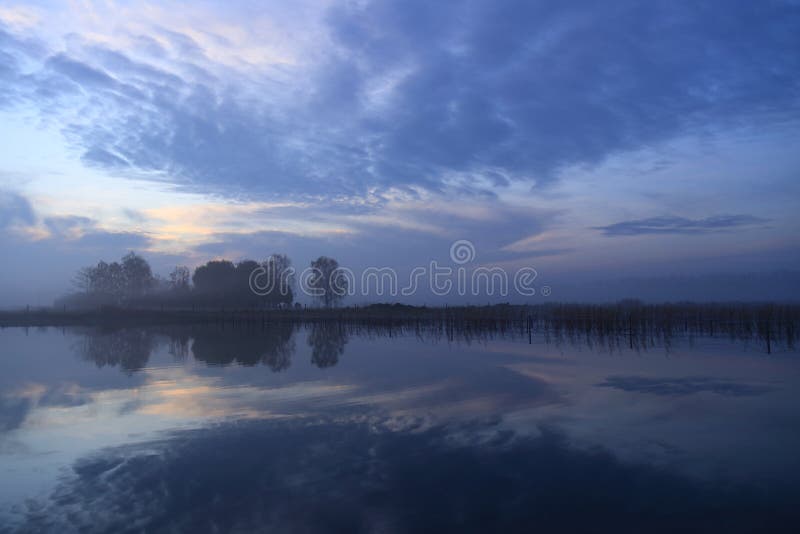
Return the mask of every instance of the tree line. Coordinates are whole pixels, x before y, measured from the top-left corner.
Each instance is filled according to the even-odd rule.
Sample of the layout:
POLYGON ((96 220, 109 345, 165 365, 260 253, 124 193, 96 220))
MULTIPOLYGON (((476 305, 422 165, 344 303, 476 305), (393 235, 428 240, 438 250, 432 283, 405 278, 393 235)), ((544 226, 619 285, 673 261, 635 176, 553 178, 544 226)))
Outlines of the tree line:
MULTIPOLYGON (((224 259, 208 261, 192 270, 186 266, 176 266, 166 279, 154 274, 148 262, 135 252, 130 252, 117 261, 109 262, 101 261, 95 265, 84 267, 76 273, 73 282, 76 292, 56 300, 56 306, 75 308, 93 308, 105 306, 129 307, 174 306, 273 308, 283 308, 295 305, 295 276, 290 257, 284 254, 273 254, 261 262, 249 258, 235 263, 224 259)), ((339 265, 335 259, 322 256, 310 263, 310 275, 304 282, 311 290, 310 295, 327 308, 338 304, 344 296, 347 281, 337 276, 339 265), (332 290, 331 279, 337 286, 337 291, 332 290)))

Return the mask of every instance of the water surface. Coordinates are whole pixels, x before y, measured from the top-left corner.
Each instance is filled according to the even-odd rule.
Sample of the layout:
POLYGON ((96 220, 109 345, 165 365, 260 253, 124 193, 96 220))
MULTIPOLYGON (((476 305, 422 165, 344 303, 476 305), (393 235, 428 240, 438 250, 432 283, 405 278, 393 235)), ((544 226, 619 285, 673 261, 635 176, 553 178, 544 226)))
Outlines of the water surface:
POLYGON ((163 530, 400 532, 424 530, 470 531, 552 529, 580 531, 762 530, 766 528, 789 530, 800 517, 794 506, 800 496, 800 435, 798 405, 800 362, 796 353, 765 354, 761 348, 718 339, 679 340, 670 347, 638 351, 497 337, 471 341, 375 331, 358 332, 333 322, 302 327, 287 325, 235 329, 205 326, 150 329, 7 329, 0 331, 0 524, 9 531, 159 531, 163 530))

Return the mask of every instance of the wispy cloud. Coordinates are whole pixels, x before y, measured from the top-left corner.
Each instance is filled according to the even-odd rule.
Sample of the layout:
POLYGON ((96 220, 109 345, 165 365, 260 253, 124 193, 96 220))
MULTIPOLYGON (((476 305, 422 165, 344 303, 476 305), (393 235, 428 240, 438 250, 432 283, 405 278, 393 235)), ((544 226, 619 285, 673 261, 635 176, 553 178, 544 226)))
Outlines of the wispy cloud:
POLYGON ((700 219, 694 219, 672 216, 666 216, 643 219, 624 221, 605 226, 592 227, 593 229, 602 231, 606 236, 630 236, 650 234, 701 234, 739 228, 744 228, 762 226, 770 220, 748 215, 718 215, 700 219))
POLYGON ((574 164, 594 164, 612 155, 700 130, 713 132, 742 119, 759 124, 797 115, 799 56, 785 52, 799 48, 800 9, 790 4, 667 4, 641 9, 633 5, 602 6, 592 3, 568 7, 556 2, 385 2, 348 4, 303 9, 316 40, 314 53, 303 54, 255 41, 245 12, 235 24, 220 24, 210 12, 193 29, 161 11, 157 18, 141 16, 111 36, 95 25, 90 37, 71 35, 66 52, 51 43, 31 48, 30 39, 1 29, 0 50, 4 57, 3 86, 6 101, 26 102, 50 113, 66 97, 86 114, 61 113, 62 127, 87 164, 121 174, 137 173, 231 196, 324 195, 363 195, 372 188, 419 187, 437 191, 456 185, 465 190, 490 191, 518 181, 537 185, 555 179, 559 170, 574 164), (232 64, 229 60, 236 47, 249 59, 232 64))

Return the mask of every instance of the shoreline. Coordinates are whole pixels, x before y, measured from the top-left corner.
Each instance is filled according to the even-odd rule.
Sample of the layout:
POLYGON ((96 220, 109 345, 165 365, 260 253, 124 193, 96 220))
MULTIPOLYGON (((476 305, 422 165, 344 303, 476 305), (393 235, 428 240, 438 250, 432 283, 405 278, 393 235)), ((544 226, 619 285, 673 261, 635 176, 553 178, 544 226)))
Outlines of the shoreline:
POLYGON ((105 308, 90 310, 41 309, 16 311, 0 311, 0 328, 23 327, 96 327, 106 328, 153 327, 179 325, 200 325, 265 329, 274 324, 308 324, 323 323, 381 328, 435 331, 450 337, 466 332, 510 332, 529 338, 542 333, 559 337, 613 338, 631 347, 651 343, 656 339, 666 340, 680 336, 724 336, 743 341, 755 341, 763 345, 767 353, 780 346, 794 350, 800 338, 800 304, 740 303, 710 303, 644 304, 637 301, 624 301, 614 304, 561 304, 419 307, 396 304, 324 308, 260 309, 170 309, 105 308))

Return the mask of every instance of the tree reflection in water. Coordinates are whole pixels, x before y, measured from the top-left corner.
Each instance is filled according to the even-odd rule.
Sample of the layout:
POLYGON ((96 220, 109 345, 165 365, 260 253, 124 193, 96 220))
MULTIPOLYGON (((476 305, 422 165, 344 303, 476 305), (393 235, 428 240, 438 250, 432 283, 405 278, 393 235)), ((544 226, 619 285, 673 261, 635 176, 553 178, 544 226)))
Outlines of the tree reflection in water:
POLYGON ((99 367, 110 366, 114 367, 119 366, 127 375, 144 368, 147 364, 151 353, 157 345, 155 332, 149 329, 137 328, 133 329, 106 330, 102 329, 81 329, 82 336, 74 347, 80 356, 89 361, 93 362, 99 367))
POLYGON ((243 329, 239 330, 210 330, 206 329, 195 332, 193 336, 192 351, 195 359, 211 365, 225 365, 236 363, 247 366, 253 366, 259 364, 267 365, 272 371, 277 372, 287 369, 291 363, 291 357, 295 350, 294 335, 294 326, 286 323, 277 323, 264 330, 243 329))
POLYGON ((337 364, 340 356, 344 353, 345 346, 349 340, 349 336, 343 324, 339 322, 324 322, 312 324, 308 337, 308 343, 312 349, 312 355, 311 360, 313 364, 320 368, 324 368, 333 366, 337 364))
POLYGON ((176 361, 183 362, 191 353, 195 360, 210 365, 223 365, 238 364, 246 366, 265 365, 275 372, 283 371, 291 365, 291 359, 295 349, 294 335, 295 325, 285 323, 271 325, 263 330, 247 329, 228 330, 213 328, 178 326, 170 328, 76 329, 80 337, 73 347, 81 358, 93 362, 99 367, 119 367, 128 375, 146 367, 153 352, 161 345, 166 344, 168 353, 176 361))

